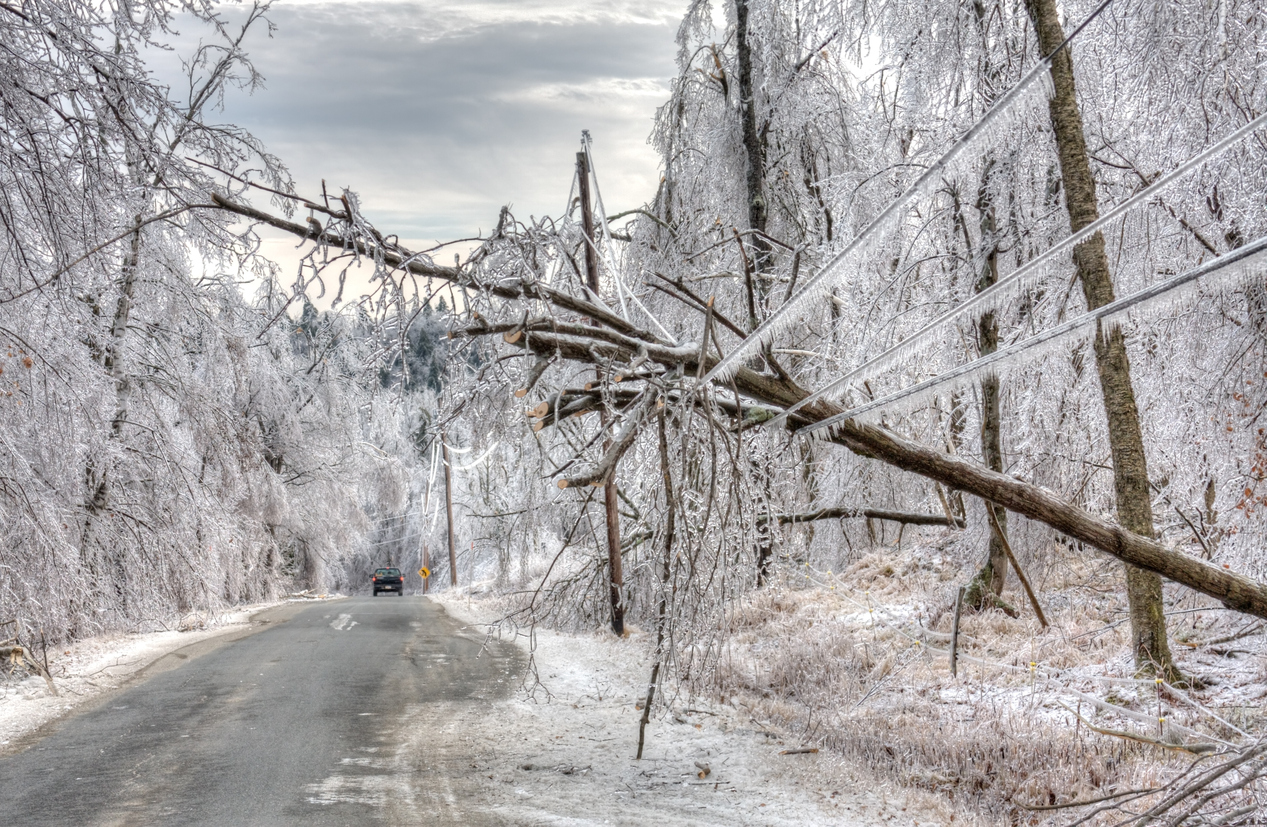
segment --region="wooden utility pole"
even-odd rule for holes
[[[802,428],[831,419],[835,423],[828,440],[866,458],[927,478],[949,489],[980,497],[1049,527],[1132,566],[1167,578],[1216,599],[1229,609],[1267,619],[1267,584],[1189,555],[1095,515],[1037,485],[978,466],[946,452],[899,436],[895,432],[854,419],[836,420],[846,409],[828,400],[817,399],[804,405],[795,415],[794,427]],[[627,324],[608,309],[558,291],[542,298],[559,311],[587,313],[622,336],[608,337],[600,327],[593,337],[552,331],[546,324],[519,338],[524,348],[540,356],[588,365],[596,363],[600,346],[607,357],[631,360],[643,353],[656,365],[699,375],[720,363],[716,355],[686,354],[655,339],[627,334]],[[729,386],[757,402],[786,409],[808,400],[807,392],[790,379],[738,365]],[[394,247],[359,242],[382,256],[384,261],[418,275],[459,283],[467,278],[459,269],[403,257]],[[216,207],[264,223],[304,239],[311,231],[308,227],[212,193]],[[483,286],[489,296],[521,303],[530,282],[490,282]],[[323,237],[337,250],[346,239],[328,231]],[[482,336],[496,329],[483,327],[469,332]]]
[[[622,595],[623,575],[621,552],[617,485],[614,467],[604,487],[604,497],[610,576],[609,583],[612,629],[618,635],[624,635]],[[587,284],[592,294],[592,300],[597,303],[600,293],[597,251],[594,242],[594,226],[589,187],[589,170],[586,153],[582,151],[577,153],[577,169],[583,228],[586,240],[585,249],[585,260]],[[604,453],[611,449],[611,441],[609,436],[604,439]],[[600,368],[596,373],[596,385],[601,385],[602,373]],[[608,426],[605,409],[601,414],[604,429]]]
[[[451,585],[456,587],[458,583],[457,573],[452,495],[452,483],[450,457],[445,433],[442,429],[440,433],[444,470],[448,545]]]
[[[434,463],[437,456],[433,445],[431,456],[431,462],[429,469],[428,480],[423,499],[423,508],[421,514],[421,529],[420,533],[421,551],[421,564],[424,572],[429,572],[430,567],[429,560],[429,549],[427,539],[427,517],[430,507],[430,499],[432,492],[432,485],[434,481]],[[428,591],[428,585],[429,575],[423,575],[422,580],[422,589],[424,596]]]

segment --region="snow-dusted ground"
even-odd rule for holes
[[[310,802],[361,802],[398,823],[508,824],[519,825],[796,825],[833,824],[932,827],[946,820],[937,811],[919,807],[909,794],[877,782],[828,753],[780,754],[804,746],[779,728],[731,704],[694,700],[675,703],[672,714],[651,718],[643,760],[635,760],[640,701],[648,672],[644,645],[636,637],[620,640],[606,633],[571,635],[538,630],[532,657],[540,684],[515,688],[507,698],[491,699],[481,691],[464,701],[422,701],[400,712],[392,739],[392,753],[345,759],[390,770],[389,774],[346,778],[338,789],[309,789]],[[177,666],[181,648],[219,636],[249,633],[252,615],[276,603],[241,608],[194,630],[111,636],[82,641],[49,658],[60,697],[50,697],[41,677],[0,686],[0,754],[49,721],[149,670]],[[477,637],[496,616],[495,609],[453,592],[437,600]]]
[[[49,668],[58,696],[51,696],[43,678],[33,675],[22,681],[0,682],[0,756],[10,750],[21,737],[72,711],[81,704],[118,687],[179,649],[209,639],[248,631],[251,627],[251,617],[263,610],[288,601],[278,601],[242,606],[218,616],[190,616],[180,624],[185,630],[109,635],[85,639],[48,654]]]
[[[410,716],[416,730],[401,751],[416,754],[417,779],[433,778],[416,802],[418,812],[436,805],[462,808],[443,779],[460,773],[467,794],[471,778],[476,782],[476,810],[518,825],[784,825],[835,824],[936,825],[937,816],[916,808],[900,791],[860,779],[830,754],[780,754],[803,746],[784,732],[731,705],[701,701],[678,704],[668,717],[652,717],[642,761],[635,760],[640,713],[635,704],[644,694],[648,671],[644,647],[635,639],[620,640],[609,634],[571,635],[539,630],[533,655],[540,685],[483,706],[454,704]],[[496,612],[459,594],[447,593],[437,598],[451,615],[482,631]],[[709,767],[707,777],[700,778],[700,764]]]

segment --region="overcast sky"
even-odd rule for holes
[[[278,0],[269,15],[277,28],[270,39],[262,26],[246,45],[267,86],[252,96],[231,95],[220,118],[249,129],[289,166],[301,194],[318,192],[323,177],[334,192],[347,185],[360,194],[364,211],[382,229],[415,241],[464,237],[493,226],[501,205],[509,203],[519,216],[559,214],[566,201],[582,128],[590,130],[604,200],[611,213],[639,205],[651,196],[658,177],[657,158],[647,142],[656,108],[666,99],[674,68],[674,35],[687,0],[413,0],[409,2],[318,2]]]

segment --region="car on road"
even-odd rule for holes
[[[403,596],[403,575],[399,568],[377,568],[372,578],[373,594],[376,598],[380,592],[395,592]]]

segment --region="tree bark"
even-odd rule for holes
[[[975,465],[879,428],[848,420],[835,427],[828,439],[862,456],[875,459],[986,500],[1047,525],[1073,539],[1107,553],[1128,564],[1155,573],[1207,595],[1233,610],[1267,619],[1267,585],[1168,548],[1149,537],[1129,531],[1089,513],[1034,484]],[[695,377],[718,363],[716,355],[702,356],[696,348],[674,347],[592,303],[538,283],[497,282],[481,286],[488,294],[512,300],[539,300],[559,309],[603,321],[605,328],[555,322],[529,327],[529,332],[513,345],[581,364],[594,364],[596,359],[629,361],[642,355],[667,369]],[[789,378],[762,373],[741,365],[732,379],[734,389],[745,398],[786,409],[805,399],[808,393]],[[456,268],[438,266],[394,249],[372,248],[371,242],[325,233],[327,243],[381,256],[384,262],[415,274],[463,284],[467,277]],[[307,227],[213,194],[212,199],[221,208],[304,237]],[[790,428],[803,427],[842,413],[845,409],[824,400],[816,400],[791,416]],[[505,332],[493,325],[473,333]]]
[[[772,248],[764,236],[768,223],[768,210],[764,176],[766,157],[766,142],[764,130],[758,126],[758,113],[750,37],[749,16],[750,11],[749,0],[735,0],[736,28],[737,77],[741,117],[741,135],[746,157],[745,184],[748,229],[757,231],[750,238],[754,253],[750,267],[741,241],[740,246],[747,287],[749,310],[749,330],[756,329],[761,315],[758,303],[758,295],[762,306],[766,297],[766,283],[762,276],[771,268]],[[756,553],[756,580],[758,587],[766,584],[773,555],[773,535],[764,529],[758,533]],[[758,469],[766,503],[770,500],[771,477]],[[769,346],[762,350],[768,363],[774,359]]]
[[[738,79],[742,125],[742,139],[746,156],[746,186],[748,218],[748,228],[766,232],[768,216],[767,202],[764,191],[765,141],[758,126],[757,107],[755,96],[751,47],[749,39],[749,0],[735,0]],[[754,270],[760,274],[768,268],[771,247],[760,235],[754,235],[753,245],[757,252]]]
[[[968,604],[978,610],[990,607],[1010,608],[999,599],[1006,583],[1008,560],[1004,545],[1007,527],[1006,511],[987,502],[986,507],[992,511],[1001,532],[990,532],[985,563],[968,588]],[[1001,445],[1000,379],[994,375],[986,375],[981,380],[981,448],[984,465],[994,471],[1003,472],[1003,457]],[[994,161],[987,160],[981,179],[976,207],[980,215],[979,227],[982,247],[986,250],[981,272],[975,287],[977,292],[984,291],[998,281],[998,250],[996,213],[987,182]],[[998,347],[998,321],[993,311],[983,314],[977,321],[979,356],[985,356],[996,352]]]
[[[447,530],[447,536],[451,585],[454,587],[458,586],[454,525],[450,455],[447,443],[447,436],[442,428],[440,434],[444,471],[446,506]]]
[[[609,592],[611,611],[611,625],[614,633],[620,637],[624,634],[622,593],[623,589],[623,569],[621,553],[618,493],[614,467],[604,485],[605,528],[608,548]],[[587,284],[595,300],[600,296],[600,288],[597,255],[593,241],[594,229],[589,189],[589,171],[585,152],[577,152],[577,171],[582,214],[583,229],[585,236],[585,259]],[[601,412],[602,426],[605,431],[609,423],[605,406]],[[608,452],[613,444],[608,435],[604,440],[604,453]],[[602,370],[596,370],[596,381],[599,386],[602,381]]]
[[[1118,328],[1099,332],[1094,339],[1094,350],[1106,413],[1119,521],[1126,529],[1144,537],[1154,537],[1154,531],[1145,452],[1123,332]],[[1069,48],[1054,57],[1050,71],[1056,93],[1048,106],[1058,152],[1071,231],[1078,232],[1099,217],[1096,188],[1089,161],[1081,115],[1077,103],[1072,56]],[[1138,671],[1151,674],[1160,668],[1161,675],[1172,682],[1181,679],[1170,654],[1166,633],[1161,579],[1156,572],[1127,565],[1126,578],[1135,660]],[[1074,249],[1073,258],[1088,308],[1095,309],[1115,300],[1103,236],[1098,233]],[[1040,51],[1049,55],[1065,40],[1055,0],[1024,0],[1036,30]]]
[[[986,562],[969,586],[969,604],[979,610],[991,602],[997,606],[1006,582],[1008,563],[1006,549],[1007,513],[987,502],[986,506],[998,527],[998,532],[990,531]],[[997,282],[999,246],[997,235],[997,217],[989,180],[995,162],[992,155],[986,158],[979,185],[976,207],[979,217],[980,244],[985,253],[981,271],[975,286],[977,292],[984,291]],[[1000,379],[994,375],[985,375],[981,381],[981,436],[983,461],[990,470],[1002,472],[1004,468],[1001,441]],[[993,89],[1000,88],[1000,71],[990,56],[988,25],[989,12],[980,0],[973,0],[973,14],[985,59],[982,66],[984,95],[983,104],[988,107],[994,103]],[[985,356],[996,352],[998,347],[998,321],[993,311],[981,315],[977,322],[979,355]],[[964,235],[971,254],[971,243],[965,226]]]
[[[140,257],[142,216],[136,215],[128,249],[122,263],[118,285],[120,293],[110,330],[110,337],[101,355],[102,365],[115,384],[115,403],[108,440],[115,443],[120,439],[129,414],[132,385],[123,368],[123,350],[132,308]],[[90,457],[85,470],[87,493],[84,505],[85,514],[80,544],[80,558],[99,592],[103,589],[101,562],[103,555],[115,580],[114,588],[126,611],[128,593],[125,587],[126,573],[124,564],[115,551],[98,542],[97,531],[99,520],[111,507],[115,482],[109,452],[100,464]]]
[[[960,518],[936,514],[912,513],[873,509],[856,509],[841,507],[829,507],[810,512],[781,514],[763,515],[757,517],[757,523],[761,524],[772,521],[780,525],[805,523],[819,520],[857,518],[877,519],[915,525],[964,527],[964,521]]]

